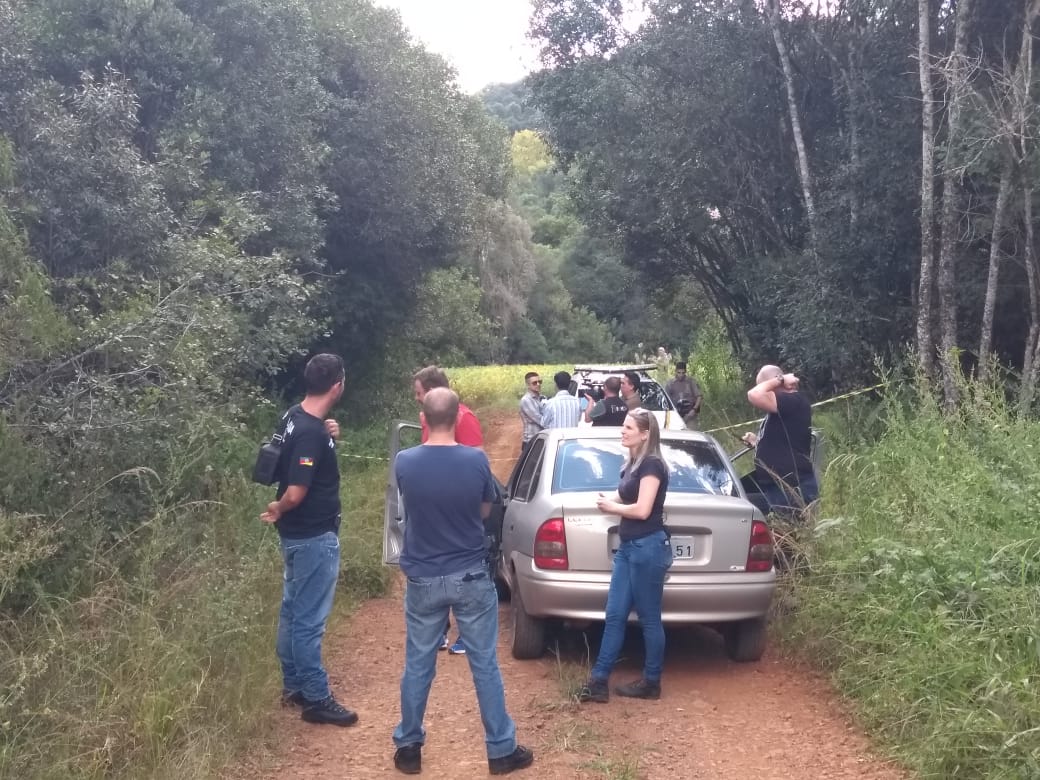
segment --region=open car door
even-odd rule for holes
[[[399,451],[420,444],[421,428],[418,423],[400,420],[396,420],[391,423],[389,435],[389,446],[390,466],[388,470],[388,482],[385,495],[383,549],[383,563],[398,566],[403,544],[404,527],[406,520],[406,513],[396,480],[394,462]]]

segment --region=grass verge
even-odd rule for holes
[[[90,565],[95,586],[84,596],[69,599],[40,592],[28,612],[0,619],[0,778],[213,778],[248,748],[273,735],[265,731],[281,686],[273,644],[281,586],[281,565],[277,534],[256,519],[271,492],[237,476],[226,479],[219,489],[220,501],[161,508],[134,532],[132,555],[119,554],[120,568],[111,565],[112,549],[99,547]],[[389,575],[381,564],[382,500],[387,464],[366,460],[345,468],[342,563],[337,608],[341,612],[384,590]]]
[[[1002,393],[968,386],[966,401],[956,414],[942,414],[927,393],[886,402],[884,431],[876,445],[836,456],[827,470],[822,516],[829,519],[816,544],[810,573],[796,582],[798,609],[781,624],[786,641],[831,671],[840,689],[854,700],[862,721],[897,759],[924,778],[1040,778],[1040,699],[1035,688],[1040,677],[1040,544],[1035,527],[1040,498],[1039,423],[1019,418],[1005,406]]]

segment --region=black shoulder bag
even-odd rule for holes
[[[271,485],[278,481],[279,473],[279,467],[285,439],[285,427],[283,424],[272,436],[270,441],[264,443],[260,446],[253,469],[252,476],[253,481],[262,485]]]

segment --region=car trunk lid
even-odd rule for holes
[[[670,534],[673,553],[672,572],[733,572],[746,570],[754,510],[745,500],[736,497],[682,493],[669,495],[665,506],[665,524]],[[570,571],[607,571],[611,569],[613,555],[620,543],[620,516],[601,513],[596,506],[597,493],[574,493],[563,496],[560,514],[564,521]]]

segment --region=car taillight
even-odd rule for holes
[[[766,523],[756,520],[752,526],[746,569],[747,572],[767,572],[773,567],[774,550],[773,537]]]
[[[554,518],[544,522],[537,531],[534,544],[534,561],[536,566],[545,569],[565,569],[569,568],[564,522],[562,518]]]

